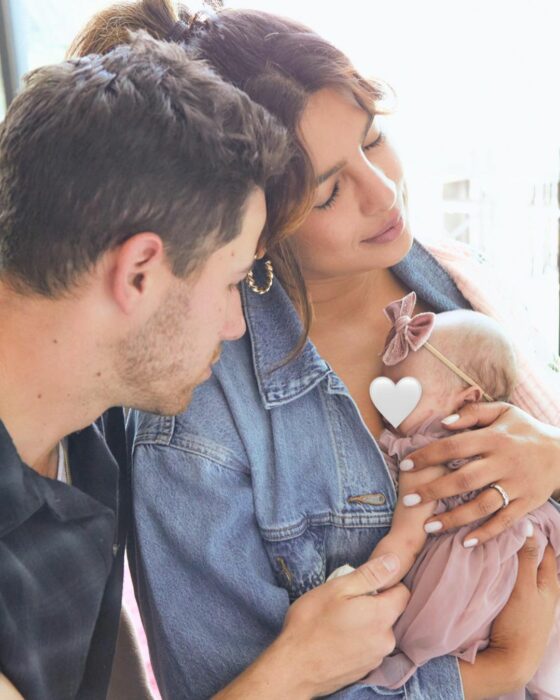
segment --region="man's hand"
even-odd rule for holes
[[[392,628],[408,602],[409,593],[402,583],[380,594],[370,595],[384,587],[400,566],[397,556],[390,554],[367,562],[349,574],[328,582],[305,594],[291,606],[286,616],[283,630],[275,642],[236,680],[216,696],[214,700],[263,700],[283,700],[288,697],[292,700],[302,700],[327,695],[361,678],[378,666],[394,648],[395,642]]]

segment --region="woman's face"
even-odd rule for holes
[[[372,119],[358,104],[352,95],[329,89],[324,89],[310,96],[300,124],[300,133],[313,165],[317,180],[313,209],[293,238],[306,280],[316,280],[362,273],[377,268],[386,268],[397,263],[406,255],[412,244],[412,238],[408,229],[403,198],[404,182],[401,164],[389,141],[379,128],[378,119]]]

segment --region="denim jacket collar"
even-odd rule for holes
[[[257,295],[248,288],[246,284],[242,285],[242,297],[248,332],[252,348],[253,363],[259,389],[264,405],[269,409],[298,398],[314,387],[333,370],[319,354],[309,339],[300,354],[288,363],[281,364],[294,348],[303,330],[300,320],[288,296],[277,280],[266,295]],[[438,312],[459,308],[471,308],[447,272],[425,248],[415,240],[407,256],[400,262],[391,268],[401,281]]]

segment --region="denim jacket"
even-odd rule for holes
[[[302,328],[288,297],[276,280],[268,294],[259,297],[244,286],[242,293],[248,333],[238,341],[226,343],[212,377],[195,391],[194,400],[186,412],[174,418],[135,413],[131,424],[134,435],[132,479],[135,531],[132,559],[133,574],[158,683],[165,699],[206,699],[226,685],[258,656],[278,635],[290,602],[324,581],[335,568],[347,563],[358,567],[388,531],[397,495],[380,451],[342,381],[308,341],[302,353],[287,365],[273,369],[291,352]],[[456,658],[448,655],[428,662],[400,689],[393,690],[357,683],[331,696],[340,700],[371,700],[390,697],[411,700],[462,700],[463,694]],[[417,241],[405,259],[392,269],[401,281],[436,311],[470,307],[447,273]]]

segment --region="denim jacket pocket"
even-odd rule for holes
[[[301,532],[288,538],[282,537],[281,532],[267,534],[272,535],[273,539],[265,538],[265,544],[279,585],[283,587],[288,593],[291,603],[306,592],[325,582],[326,560],[324,540],[325,534],[325,526],[308,526],[304,524]],[[278,539],[274,538],[277,533]]]

